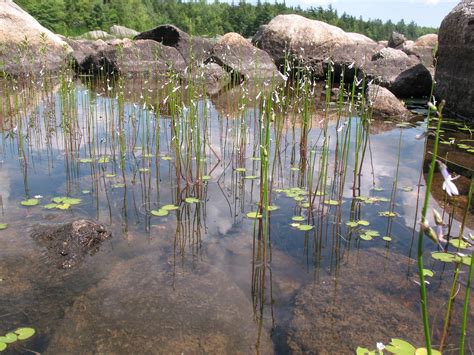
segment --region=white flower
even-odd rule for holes
[[[43,196],[41,195],[35,195],[34,198],[39,199],[43,198]]]
[[[385,345],[381,342],[377,342],[377,343],[376,345],[378,350],[381,351],[385,349]]]
[[[437,161],[440,169],[444,179],[443,185],[442,186],[443,190],[445,190],[449,196],[458,195],[459,195],[459,192],[456,186],[452,181],[456,179],[457,177],[456,178],[452,178],[451,174],[448,173],[447,167],[445,164],[438,160]]]

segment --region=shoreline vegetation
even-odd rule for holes
[[[387,40],[393,31],[401,33],[409,40],[414,40],[423,35],[437,32],[437,28],[418,26],[415,22],[406,23],[402,20],[396,23],[390,21],[384,22],[378,19],[365,19],[349,15],[345,13],[341,14],[330,5],[326,8],[313,6],[303,10],[300,6],[293,7],[282,3],[271,3],[258,1],[255,5],[242,1],[230,4],[217,1],[213,2],[200,1],[190,2],[171,0],[43,0],[16,0],[15,2],[47,28],[56,33],[68,36],[77,36],[92,30],[102,30],[107,31],[111,26],[116,24],[143,31],[165,23],[172,23],[187,33],[200,36],[213,37],[230,32],[236,32],[245,37],[251,37],[256,33],[261,25],[265,25],[274,17],[281,14],[298,14],[310,19],[322,21],[339,27],[347,32],[355,32],[365,35],[374,40]]]

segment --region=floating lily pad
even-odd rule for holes
[[[327,205],[332,205],[334,206],[339,205],[339,201],[335,200],[324,200],[324,202],[323,203]]]
[[[446,263],[452,262],[456,260],[456,256],[452,254],[444,252],[433,252],[431,255],[433,259],[438,260],[444,262],[448,262]]]
[[[65,203],[61,203],[63,204],[58,204],[56,208],[62,210],[66,210],[70,208],[71,206],[71,204]]]
[[[35,334],[35,330],[32,328],[28,328],[24,327],[26,328],[18,328],[15,332],[18,336],[18,340],[25,340],[31,337]]]
[[[9,332],[4,336],[0,336],[0,342],[7,344],[10,344],[15,342],[18,340],[18,336],[15,334],[11,332]]]
[[[376,355],[376,351],[371,351],[366,348],[358,347],[356,350],[356,355]]]
[[[167,161],[173,160],[172,159],[172,157],[170,156],[164,156],[160,159]]]
[[[373,190],[376,191],[381,192],[379,191],[384,191],[384,189],[380,187],[373,187]]]
[[[298,171],[301,170],[297,167],[291,167],[290,170],[293,171]]]
[[[92,192],[89,190],[82,190],[82,194],[89,194]]]
[[[256,179],[259,177],[255,175],[247,175],[249,176],[245,176],[244,179],[246,179],[251,180]]]
[[[457,248],[464,249],[466,249],[470,247],[470,244],[461,239],[453,239],[455,238],[449,240],[449,242],[450,244]]]
[[[199,199],[192,197],[188,197],[183,200],[187,203],[191,204],[195,203],[199,203],[200,201]]]
[[[53,200],[54,203],[61,204],[77,205],[81,203],[81,199],[80,198],[62,197],[54,197]]]
[[[0,342],[0,352],[4,351],[7,347],[7,344],[3,342]]]
[[[293,216],[292,219],[294,221],[305,221],[305,217],[303,216]]]
[[[358,220],[357,223],[359,225],[366,226],[370,225],[370,222],[365,220]]]
[[[83,158],[79,159],[79,162],[82,163],[92,163],[93,161],[93,159],[91,158]]]
[[[290,226],[296,228],[301,224],[299,223],[293,222],[295,223],[291,223]]]
[[[354,221],[347,221],[345,224],[350,227],[353,228],[358,226],[358,223]]]
[[[169,213],[169,211],[162,209],[158,209],[160,210],[151,210],[150,213],[154,216],[160,217],[167,216]]]
[[[379,212],[379,216],[386,217],[395,217],[396,215],[396,213],[389,211],[382,211],[384,212]]]
[[[370,235],[365,234],[361,234],[359,237],[364,240],[369,241],[373,239],[374,238]]]
[[[409,343],[403,340],[399,339],[391,339],[391,343],[387,345],[386,344],[385,350],[389,351],[395,354],[403,355],[410,354],[414,354],[416,350],[416,348]]]
[[[114,188],[124,188],[125,186],[125,184],[123,183],[118,183],[111,186]]]
[[[235,171],[238,172],[245,172],[246,170],[246,168],[236,168]]]
[[[423,269],[423,275],[425,276],[432,277],[434,276],[434,272],[431,270],[427,269]]]
[[[428,353],[427,349],[425,348],[417,348],[414,355],[427,355]],[[441,352],[435,349],[431,349],[431,354],[434,355],[441,355]]]
[[[302,224],[296,227],[301,231],[308,231],[313,229],[313,226],[312,225]]]
[[[274,211],[279,209],[279,207],[275,205],[269,205],[267,208],[268,211]]]
[[[249,159],[253,161],[259,161],[262,159],[258,157],[250,157]]]
[[[139,168],[138,171],[144,173],[150,172],[149,171],[149,169],[147,168]]]
[[[209,175],[203,175],[202,178],[203,181],[207,181],[212,179],[213,178]]]
[[[256,211],[252,212],[248,212],[246,215],[247,218],[255,219],[259,219],[262,218],[262,214],[261,214]]]
[[[4,223],[0,223],[0,230],[4,230],[8,228],[8,224]]]
[[[29,207],[38,205],[39,201],[40,200],[35,198],[31,198],[23,201],[21,201],[21,205]]]
[[[111,160],[107,157],[101,157],[96,161],[100,164],[105,164],[109,162]]]
[[[105,175],[107,178],[113,178],[117,175],[113,173],[109,173]]]
[[[296,196],[295,195],[294,200],[298,202],[304,201],[305,198],[301,196]]]
[[[388,242],[392,241],[392,238],[389,236],[385,236],[381,238],[383,239],[383,240]]]
[[[409,186],[404,186],[400,188],[402,191],[409,192],[413,191],[413,187]]]
[[[160,208],[167,211],[177,210],[180,207],[172,204],[167,204],[169,205],[165,205]]]
[[[50,203],[48,204],[47,204],[43,207],[46,209],[56,209],[58,205],[57,203]]]
[[[305,203],[301,203],[301,207],[304,208],[309,208],[310,207],[310,203],[308,202],[303,202]]]

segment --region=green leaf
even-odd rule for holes
[[[371,351],[366,348],[358,347],[356,350],[356,355],[376,355],[376,353],[375,351]]]
[[[46,204],[44,207],[44,208],[49,209],[56,209],[58,205],[59,204],[53,203],[48,203],[50,204]]]
[[[105,175],[107,178],[111,178],[116,177],[116,174],[112,173],[109,173]]]
[[[293,216],[292,219],[294,221],[305,221],[305,217],[303,216]]]
[[[39,200],[35,198],[31,198],[23,201],[21,201],[21,205],[29,207],[38,205],[39,201]]]
[[[149,171],[149,169],[147,168],[139,168],[138,171],[144,173],[150,172]]]
[[[339,205],[339,201],[335,200],[324,200],[324,202],[323,203],[327,205],[332,205],[334,206]]]
[[[470,244],[461,239],[455,238],[457,239],[450,239],[449,242],[452,245],[457,248],[464,249],[466,249],[470,247]]]
[[[415,350],[415,355],[427,355],[428,353],[427,349],[425,348],[419,348]],[[433,349],[431,349],[431,354],[434,355],[441,355],[441,352],[437,350]]]
[[[169,205],[165,205],[160,208],[167,211],[177,210],[180,207],[172,204],[167,204]]]
[[[7,347],[6,343],[0,341],[0,352],[4,351]]]
[[[444,252],[433,252],[431,255],[433,259],[438,260],[444,262],[448,262],[446,263],[452,262],[456,260],[456,256],[452,254]]]
[[[4,229],[8,228],[8,224],[4,223],[0,223],[0,230],[6,230]]]
[[[203,175],[202,178],[203,181],[207,181],[212,179],[213,178],[209,175]]]
[[[385,241],[389,242],[393,240],[392,239],[390,236],[384,236],[382,239]]]
[[[160,217],[167,216],[169,213],[169,211],[162,209],[158,209],[160,210],[151,210],[150,213],[154,216]]]
[[[396,213],[389,211],[382,211],[384,212],[379,212],[379,216],[386,217],[395,217],[396,215]]]
[[[370,222],[369,222],[365,220],[361,220],[357,221],[358,226],[359,225],[366,226],[370,225]]]
[[[10,344],[16,342],[18,338],[16,334],[9,332],[11,333],[8,333],[4,336],[0,336],[0,342],[7,343],[5,344]]]
[[[308,231],[313,229],[313,226],[311,225],[303,224],[296,227],[301,231]]]
[[[109,158],[104,156],[105,157],[101,157],[96,161],[100,164],[105,164],[109,162],[110,160]]]
[[[358,223],[354,221],[347,221],[345,224],[349,227],[354,228],[358,226]]]
[[[92,163],[93,161],[93,159],[91,158],[83,158],[79,159],[79,162],[82,163]]]
[[[118,183],[111,186],[114,188],[124,188],[125,186],[125,184],[123,183]]]
[[[259,177],[255,175],[247,175],[249,176],[245,176],[244,179],[253,180],[251,179],[256,179]]]
[[[385,348],[386,350],[398,355],[413,355],[415,352],[416,348],[409,343],[403,340],[399,339],[391,339],[391,343],[386,346]]]
[[[70,208],[71,206],[71,205],[67,203],[62,203],[64,204],[58,204],[56,208],[62,210],[66,210]]]
[[[242,172],[242,173],[246,171],[246,169],[244,168],[236,168],[235,171],[238,172]]]
[[[370,235],[366,234],[363,234],[359,236],[362,239],[368,241],[372,240],[374,238]]]
[[[275,205],[269,205],[267,208],[268,211],[274,211],[279,209],[279,207]]]
[[[188,197],[183,200],[187,203],[191,204],[195,203],[199,203],[200,201],[199,199],[192,197]]]
[[[432,277],[434,276],[434,272],[431,270],[427,269],[423,269],[423,275],[425,276]]]
[[[262,214],[261,214],[256,211],[252,212],[248,212],[246,215],[247,218],[255,219],[259,219],[262,218]]]
[[[173,160],[172,159],[172,157],[170,156],[164,156],[160,159],[167,161]]]
[[[31,337],[35,334],[35,330],[33,328],[29,328],[25,327],[26,328],[18,328],[15,332],[18,336],[18,340],[25,340]]]

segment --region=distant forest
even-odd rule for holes
[[[418,26],[413,22],[407,24],[402,20],[395,24],[390,21],[384,22],[378,19],[364,20],[344,13],[340,14],[332,7],[311,7],[304,9],[300,7],[290,7],[283,3],[258,2],[254,5],[244,1],[229,4],[217,1],[209,2],[205,0],[193,1],[167,0],[15,0],[18,4],[38,20],[41,24],[54,32],[69,36],[79,35],[90,30],[101,29],[107,31],[111,25],[118,24],[141,31],[152,28],[160,24],[171,23],[191,34],[212,37],[229,32],[237,32],[246,37],[252,37],[256,32],[260,25],[268,23],[272,18],[280,14],[296,13],[312,19],[320,20],[339,27],[348,32],[357,32],[365,35],[375,40],[387,40],[393,30],[404,34],[408,39],[415,39],[424,34],[437,32],[436,28]]]

